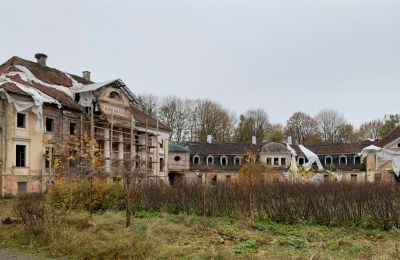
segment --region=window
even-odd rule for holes
[[[226,166],[227,164],[227,157],[226,156],[222,156],[221,159],[221,164],[222,166]]]
[[[111,93],[110,91],[109,98],[111,98],[119,101],[122,100],[121,96],[118,92],[114,91],[112,91]]]
[[[213,157],[212,156],[208,156],[207,159],[207,166],[209,164],[213,164]]]
[[[356,156],[355,158],[354,156],[354,164],[356,165],[360,165],[361,164],[361,160],[360,156]]]
[[[174,161],[179,162],[181,159],[181,157],[179,156],[175,156],[174,159]]]
[[[332,157],[328,156],[329,157],[325,157],[325,165],[332,165]]]
[[[26,194],[27,190],[27,182],[18,182],[17,187],[17,193],[18,195],[22,195]]]
[[[75,93],[77,94],[74,94],[74,100],[77,102],[79,102],[80,98],[80,94],[79,93]]]
[[[164,140],[162,139],[159,145],[160,145],[160,148],[163,148],[164,144]]]
[[[217,183],[217,175],[214,175],[211,179],[211,185],[216,185]]]
[[[381,182],[382,180],[382,175],[380,174],[375,174],[374,177],[374,181],[377,182]]]
[[[281,165],[285,166],[286,164],[286,158],[281,158]]]
[[[54,130],[54,119],[50,118],[46,118],[46,132],[53,132]]]
[[[267,165],[272,165],[272,162],[270,157],[268,157],[266,163],[267,161]]]
[[[326,174],[324,176],[324,182],[328,182],[329,180],[329,176],[330,175]]]
[[[240,165],[240,159],[241,158],[237,157],[233,160],[235,160],[234,163],[235,161],[235,165]]]
[[[273,158],[273,165],[279,165],[279,158]]]
[[[351,174],[351,183],[355,184],[356,182],[357,184],[357,174]]]
[[[199,156],[194,156],[193,159],[193,163],[194,165],[198,165],[200,161]]]
[[[152,162],[153,158],[151,157],[149,157],[148,166],[149,170],[150,169],[154,168],[152,166]]]
[[[160,172],[163,172],[164,170],[164,158],[160,158]]]
[[[26,167],[26,145],[16,145],[16,167]]]
[[[347,157],[345,156],[340,156],[339,160],[339,164],[342,165],[347,165]]]
[[[398,142],[397,147],[400,148],[400,143],[399,144]]]
[[[17,113],[17,128],[26,128],[26,114],[21,113]]]
[[[301,165],[302,165],[306,162],[305,161],[304,157],[299,157],[298,159],[298,163]]]
[[[50,162],[51,158],[50,154],[50,150],[48,149],[51,149],[47,147],[45,151],[45,168],[48,169],[50,168]]]
[[[69,129],[70,135],[75,135],[76,127],[76,123],[70,122]]]

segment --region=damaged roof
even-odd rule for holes
[[[376,141],[374,144],[375,145],[379,147],[383,147],[389,144],[400,137],[400,125],[398,125],[381,139]]]
[[[14,56],[0,66],[0,85],[6,92],[28,97],[32,97],[32,93],[25,93],[26,88],[18,87],[18,85],[37,90],[57,101],[64,107],[72,109],[82,110],[82,107],[73,99],[73,93],[79,93],[83,92],[94,91],[112,84],[120,86],[122,91],[127,95],[130,101],[135,101],[133,94],[120,79],[117,79],[103,82],[95,83],[82,77],[71,74],[27,60]],[[144,113],[132,105],[132,112],[139,125],[146,126],[146,120],[148,127],[157,128],[157,120]],[[159,129],[171,131],[171,128],[159,122]]]
[[[309,145],[305,145],[305,147],[313,152],[318,155],[327,154],[355,154],[360,153],[362,149],[374,143],[371,141],[361,141],[359,142],[350,143],[332,144],[327,144]],[[298,156],[304,155],[298,145],[293,146],[293,147],[296,152]]]

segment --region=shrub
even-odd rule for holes
[[[42,233],[45,220],[45,205],[44,207],[45,195],[42,193],[33,193],[19,197],[18,196],[17,202],[13,209],[14,214],[21,219],[22,223],[27,230],[31,233],[36,235]]]

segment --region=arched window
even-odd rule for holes
[[[214,159],[212,155],[208,155],[210,156],[207,156],[207,161],[206,159],[207,165],[213,165],[214,161]]]
[[[114,91],[112,91],[111,93],[110,91],[109,98],[110,98],[120,101],[122,100],[121,96],[118,92]]]
[[[200,157],[197,155],[196,154],[193,158],[193,165],[199,165],[200,163]]]
[[[305,162],[305,158],[303,157],[298,157],[298,161],[299,165],[303,165]]]
[[[341,155],[339,158],[339,165],[347,165],[347,157],[345,155]]]
[[[223,155],[225,156],[221,156],[220,161],[221,166],[226,166],[228,161],[227,156]]]
[[[333,164],[333,160],[331,156],[326,156],[325,159],[325,164],[326,166],[331,165]]]
[[[234,164],[236,165],[240,165],[241,164],[241,160],[240,157],[236,156],[234,159]]]

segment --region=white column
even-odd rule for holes
[[[124,163],[123,161],[124,159],[124,150],[123,135],[121,132],[118,137],[118,158],[120,167],[123,167]]]
[[[110,130],[108,129],[104,129],[104,149],[105,167],[105,171],[106,173],[110,173],[111,166],[110,155]]]

